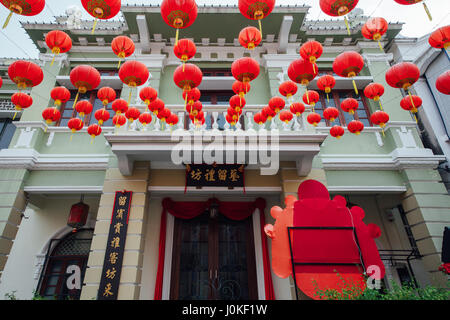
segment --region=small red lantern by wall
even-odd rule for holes
[[[140,90],[139,95],[140,99],[147,105],[147,109],[150,103],[156,100],[158,95],[157,90],[151,87],[145,87]]]
[[[334,122],[335,119],[339,117],[339,112],[337,108],[333,107],[329,107],[325,109],[323,113],[324,118],[331,122]]]
[[[418,96],[414,95],[410,95],[403,98],[400,102],[401,109],[412,112],[417,123],[417,120],[416,113],[418,112],[418,108],[422,106],[422,99]]]
[[[51,124],[53,122],[57,122],[61,117],[60,111],[55,107],[51,107],[44,109],[42,113],[42,116],[46,123],[45,133],[47,130],[47,126]]]
[[[432,17],[430,12],[425,2],[422,2],[424,0],[393,0],[396,2],[402,5],[410,5],[415,4],[421,2],[423,3],[424,8],[430,21],[432,21]]]
[[[75,204],[71,207],[67,223],[68,226],[72,227],[75,231],[80,228],[86,224],[89,211],[89,207],[87,204],[83,203],[83,197],[82,195],[80,202]]]
[[[25,93],[21,92],[16,92],[18,93],[14,93],[11,97],[11,101],[15,107],[16,112],[28,108],[32,105],[33,101],[32,97],[29,95]]]
[[[317,41],[311,40],[313,41],[308,41],[303,44],[300,48],[299,52],[302,58],[309,61],[313,64],[313,68],[315,68],[315,64],[317,59],[319,59],[323,52],[323,48],[321,44]]]
[[[291,80],[302,85],[307,86],[317,75],[318,69],[316,64],[308,62],[310,61],[300,58],[291,62],[288,68],[288,75]]]
[[[146,112],[145,112],[141,114],[140,113],[139,119],[140,123],[145,127],[152,122],[152,117],[150,113]]]
[[[89,65],[79,65],[72,69],[69,76],[71,82],[74,87],[78,89],[74,102],[73,106],[75,106],[78,100],[79,93],[85,93],[88,91],[96,89],[99,85],[101,81],[101,76],[97,69]]]
[[[364,124],[360,121],[356,120],[352,120],[349,124],[348,122],[347,129],[350,130],[348,131],[357,135],[361,135],[360,134],[364,129]]]
[[[305,110],[305,105],[302,103],[296,102],[290,105],[290,109],[291,113],[295,114],[297,117],[301,116],[301,115]]]
[[[115,111],[116,115],[125,113],[128,109],[128,103],[126,100],[122,99],[117,99],[115,100],[114,100],[111,106],[113,111]]]
[[[281,95],[285,96],[288,100],[294,95],[297,93],[298,88],[296,83],[292,81],[284,81],[279,87],[279,91]]]
[[[193,41],[192,41],[188,39],[180,39],[175,45],[173,50],[174,50],[175,57],[176,56],[182,61],[183,67],[187,61],[194,57],[196,53],[196,47]]]
[[[269,106],[265,106],[261,111],[263,115],[266,119],[270,121],[276,116],[276,112],[271,108]]]
[[[63,31],[59,30],[52,30],[46,35],[45,40],[46,43],[49,48],[54,55],[50,65],[52,66],[55,60],[57,54],[68,52],[71,49],[72,45],[72,41],[68,34]]]
[[[251,58],[247,57],[243,57],[236,60],[232,63],[231,68],[232,74],[234,78],[238,81],[242,82],[247,83],[255,79],[259,75],[260,69],[259,65],[257,61]]]
[[[329,94],[334,87],[336,83],[336,82],[335,78],[331,75],[325,75],[318,78],[317,83],[318,88],[326,93],[327,97],[327,101],[329,102]]]
[[[82,120],[78,118],[71,118],[68,122],[67,126],[71,131],[70,141],[72,141],[73,134],[78,131],[79,131],[83,128],[84,124]]]
[[[450,25],[448,25],[443,27],[439,28],[431,34],[428,41],[431,46],[438,49],[448,49],[450,46]]]
[[[121,114],[117,114],[113,117],[112,121],[115,127],[118,128],[122,126],[126,123],[127,119],[126,118],[123,114],[119,113]]]
[[[83,119],[84,117],[84,116],[91,113],[93,109],[93,105],[87,100],[81,100],[75,105],[75,109],[79,114]]]
[[[254,114],[253,119],[256,124],[261,125],[265,123],[267,119],[262,113],[263,112],[259,112]]]
[[[277,113],[285,107],[285,100],[280,97],[272,97],[269,101],[268,106],[276,113]]]
[[[101,134],[102,132],[102,130],[100,126],[96,124],[92,124],[87,128],[87,132],[91,137],[91,145],[93,142],[95,137]]]
[[[125,116],[128,120],[130,124],[132,123],[139,118],[140,114],[140,110],[135,107],[131,107],[125,112]]]
[[[8,75],[11,80],[16,83],[19,89],[24,89],[28,87],[33,87],[39,85],[43,80],[44,75],[42,69],[36,64],[32,62],[21,60],[19,60],[12,63],[8,68]]]
[[[240,97],[239,95],[233,95],[229,100],[229,106],[233,108],[238,112],[244,108],[246,103],[245,99]]]
[[[188,91],[183,91],[182,96],[185,101],[185,106],[188,105],[193,105],[196,100],[197,102],[200,98],[201,96],[201,92],[198,88],[194,88]]]
[[[104,108],[97,110],[94,114],[94,116],[98,122],[98,123],[100,126],[104,124],[103,123],[109,120],[110,116],[109,112]]]
[[[132,39],[126,36],[121,35],[123,36],[118,36],[113,39],[111,43],[111,47],[115,55],[118,56],[119,60],[118,67],[117,66],[118,70],[123,59],[130,56],[134,53],[135,49],[135,45]]]
[[[364,37],[364,38],[378,42],[380,49],[383,53],[383,48],[380,41],[383,35],[387,32],[388,28],[388,23],[384,18],[378,17],[372,17],[374,18],[369,18],[362,28],[361,32]]]
[[[245,48],[252,50],[257,46],[259,45],[262,39],[261,34],[261,32],[256,28],[251,26],[242,29],[239,34],[239,43]]]
[[[97,98],[102,101],[102,103],[104,107],[108,104],[116,99],[116,92],[113,88],[109,87],[103,87],[99,89],[97,93]]]
[[[344,128],[338,125],[334,125],[330,130],[330,135],[338,139],[340,139],[344,134],[345,133]]]
[[[275,5],[275,0],[239,0],[238,5],[240,11],[242,15],[248,19],[253,20],[257,20],[259,24],[259,28],[262,37],[262,31],[261,20],[268,16],[272,11]]]
[[[52,89],[50,93],[51,98],[54,100],[54,105],[59,107],[62,103],[66,103],[70,98],[71,95],[69,90],[66,88],[62,86],[60,86]]]
[[[203,106],[201,102],[200,101],[196,101],[191,105],[187,105],[187,111],[189,114],[190,115],[197,116],[200,111],[202,111]]]
[[[356,76],[360,73],[364,66],[364,61],[362,56],[358,53],[354,51],[347,51],[338,55],[335,59],[333,63],[333,71],[338,75],[342,77],[348,78],[352,78]],[[355,92],[358,96],[358,90],[355,82],[353,78],[352,80]]]
[[[307,116],[307,122],[316,127],[320,122],[322,118],[321,118],[320,114],[313,112]]]
[[[187,63],[183,66],[178,66],[175,70],[173,75],[173,79],[176,85],[184,91],[188,91],[200,85],[202,81],[203,74],[200,68],[192,63]]]
[[[10,12],[3,26],[3,30],[7,26],[13,14],[17,14],[25,16],[33,16],[38,14],[44,9],[45,5],[45,0],[2,0],[0,1]]]
[[[409,62],[401,62],[389,68],[385,75],[386,82],[392,87],[402,89],[408,92],[412,106],[412,109],[415,109],[414,104],[414,100],[409,89],[416,82],[417,82],[420,76],[420,71],[418,67],[414,64]]]
[[[389,116],[386,112],[377,110],[379,111],[376,111],[371,115],[370,120],[373,124],[380,126],[383,130],[382,131],[384,136],[384,129],[386,125],[389,121]]]
[[[354,9],[358,3],[359,0],[320,0],[320,6],[323,12],[331,16],[335,17],[340,16],[344,16],[345,22],[349,36],[351,34],[350,31],[348,21],[346,15]]]
[[[121,6],[121,0],[81,0],[82,4],[84,8],[89,14],[95,18],[95,20],[92,29],[91,34],[95,34],[94,33],[98,19],[106,20],[112,18],[118,14],[120,10]]]
[[[234,93],[240,95],[238,96],[243,97],[250,91],[251,87],[250,83],[249,82],[243,83],[245,82],[235,81],[232,86],[232,89]]]
[[[174,113],[171,113],[167,119],[166,121],[170,126],[172,130],[173,126],[177,124],[179,120],[178,116]]]
[[[341,109],[345,112],[349,112],[352,116],[358,108],[359,106],[359,101],[353,98],[347,98],[341,102]]]
[[[436,81],[436,86],[437,90],[443,94],[448,95],[450,95],[450,69],[439,76]]]
[[[130,90],[128,99],[128,103],[130,103],[132,93],[132,89],[145,84],[149,77],[149,72],[146,66],[142,62],[136,61],[127,61],[120,67],[118,75],[122,82],[130,87]]]
[[[149,110],[156,116],[157,116],[159,112],[165,108],[165,104],[161,99],[157,98],[155,100],[151,102],[148,106]]]
[[[380,109],[383,110],[382,104],[380,99],[383,94],[384,94],[385,90],[383,85],[378,83],[370,83],[364,90],[364,95],[369,99],[371,99],[377,102],[379,102]]]
[[[193,24],[197,17],[197,6],[194,0],[164,0],[161,4],[161,15],[164,21],[170,26],[176,29],[175,45],[178,41],[179,33],[179,29],[183,29],[188,27]]]
[[[159,120],[163,123],[165,123],[167,119],[170,115],[171,113],[169,109],[167,108],[163,108],[160,112],[159,111],[157,116]]]
[[[314,109],[315,105],[320,99],[319,93],[313,90],[308,90],[310,91],[306,91],[304,95],[302,97],[303,102],[306,104],[311,106],[314,113]]]
[[[282,111],[281,111],[279,116],[280,120],[287,124],[293,119],[293,115],[290,111],[284,110]]]

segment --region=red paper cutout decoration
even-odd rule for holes
[[[6,28],[13,14],[17,14],[25,16],[33,16],[39,14],[44,9],[45,5],[45,0],[2,0],[0,1],[10,12],[7,17],[3,26],[3,29]]]

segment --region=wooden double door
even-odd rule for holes
[[[175,218],[170,298],[177,300],[258,300],[253,230],[251,217],[241,221],[231,220],[220,214],[215,217],[211,217],[208,211],[194,219],[186,220]]]

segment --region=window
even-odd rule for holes
[[[82,284],[85,272],[94,229],[82,229],[77,232],[71,233],[62,239],[52,239],[50,243],[50,247],[54,244],[54,248],[50,254],[46,259],[45,269],[41,276],[39,293],[44,299],[67,300],[79,300],[82,289],[73,289],[68,287],[67,282],[68,278],[74,274],[69,267],[80,267],[80,284]]]
[[[229,100],[234,94],[234,92],[230,90],[218,91],[207,91],[205,90],[201,92],[201,96],[200,100],[202,104],[221,105],[228,106],[229,104]]]
[[[102,102],[97,98],[97,90],[93,91],[89,91],[84,94],[80,93],[77,101],[84,100],[88,100],[92,103],[93,107],[93,111],[84,119],[84,125],[87,126],[90,124],[97,122],[94,116],[95,111],[103,108]],[[66,126],[69,120],[77,115],[76,111],[73,107],[73,103],[77,92],[76,90],[71,90],[71,99],[66,103],[61,105],[60,112],[61,110],[61,118],[57,125],[58,126]],[[113,126],[112,122],[112,118],[115,114],[111,106],[110,102],[106,107],[106,109],[110,114],[110,118],[108,121],[104,122],[103,126]],[[116,90],[117,97],[120,97],[120,90]]]
[[[12,120],[8,118],[4,118],[6,119],[0,119],[0,149],[4,149],[8,148],[14,134],[16,128],[12,122]]]
[[[214,76],[215,77],[219,77],[232,76],[231,69],[229,68],[222,68],[218,69],[206,69],[202,70],[204,78],[205,77],[210,77]]]

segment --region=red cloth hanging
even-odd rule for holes
[[[266,204],[265,199],[261,198],[257,198],[254,202],[223,202],[216,199],[209,199],[203,202],[186,201],[182,202],[176,202],[168,198],[163,198],[162,203],[163,209],[161,215],[159,251],[158,265],[155,289],[154,300],[162,300],[162,290],[165,250],[166,226],[166,220],[167,212],[180,219],[191,219],[205,212],[211,205],[213,201],[217,203],[219,212],[228,218],[236,221],[243,220],[252,215],[255,209],[259,209],[260,213],[262,246],[263,254],[263,263],[265,290],[266,300],[275,300],[271,274],[267,242],[264,231],[265,220],[264,215],[264,211]]]

